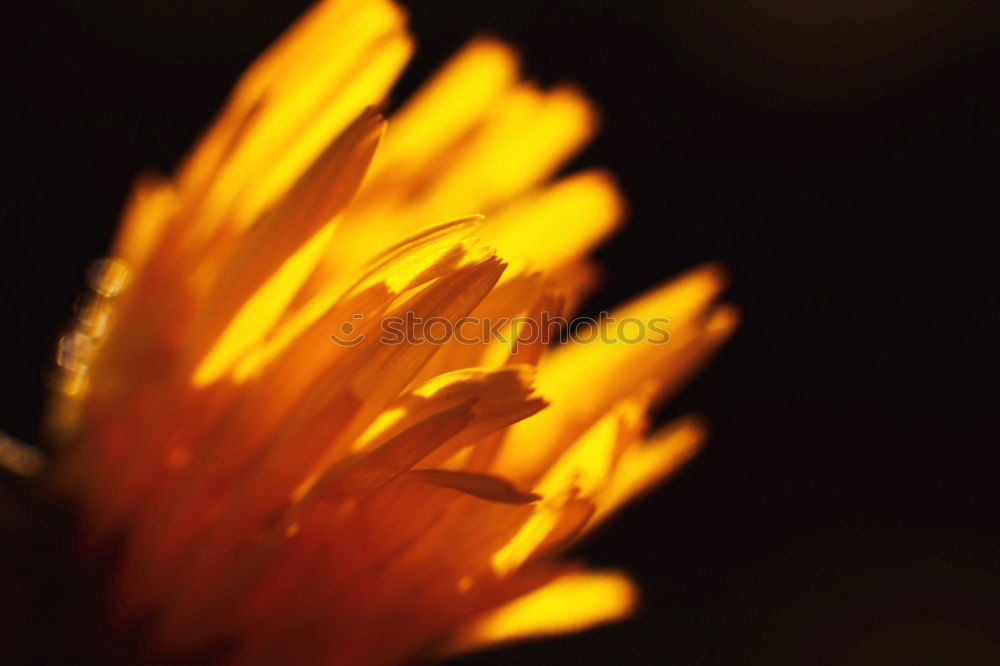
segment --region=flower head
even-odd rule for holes
[[[699,268],[590,325],[589,334],[549,348],[547,318],[567,318],[595,279],[585,255],[618,225],[625,207],[611,176],[596,170],[552,178],[595,130],[596,112],[572,85],[545,90],[521,80],[516,53],[493,38],[475,39],[387,122],[378,109],[413,49],[402,10],[384,0],[325,0],[263,55],[239,81],[225,108],[171,179],[147,174],[137,182],[109,260],[98,263],[74,330],[60,341],[60,393],[50,425],[72,444],[60,467],[60,486],[78,502],[89,544],[121,536],[120,563],[114,586],[114,614],[122,623],[145,617],[147,651],[178,657],[220,648],[230,663],[388,663],[414,656],[581,628],[625,615],[634,603],[634,588],[620,572],[589,572],[556,556],[692,454],[704,436],[699,421],[688,417],[647,436],[647,410],[691,374],[734,327],[734,310],[713,304],[724,282],[716,267]]]

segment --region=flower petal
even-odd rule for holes
[[[618,620],[628,615],[635,607],[638,595],[634,585],[625,575],[615,572],[573,572],[559,577],[545,585],[489,613],[457,631],[444,650],[448,654],[467,652],[507,642],[580,631],[598,625]]]
[[[406,473],[407,478],[434,484],[449,488],[490,501],[511,504],[525,504],[541,499],[537,494],[521,491],[507,481],[498,477],[478,473],[437,469],[416,469]]]

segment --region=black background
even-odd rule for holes
[[[581,636],[507,649],[459,663],[896,664],[1000,664],[1000,532],[996,521],[998,335],[996,247],[998,157],[1000,153],[1000,3],[934,0],[732,0],[635,2],[415,0],[408,4],[421,49],[397,90],[401,98],[473,33],[485,28],[520,45],[531,74],[546,84],[568,77],[581,83],[603,106],[606,129],[575,164],[608,166],[618,173],[634,209],[628,228],[598,253],[609,277],[587,307],[596,312],[703,260],[720,259],[733,271],[729,295],[746,313],[742,328],[717,360],[669,409],[666,416],[698,410],[714,424],[706,451],[670,484],[627,512],[578,552],[584,559],[633,572],[645,592],[644,610],[636,619]],[[146,166],[168,171],[211,117],[240,70],[308,4],[302,0],[75,1],[7,7],[3,44],[3,189],[0,197],[3,391],[0,427],[29,441],[35,437],[51,350],[91,260],[105,252],[132,175]]]

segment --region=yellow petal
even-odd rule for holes
[[[304,353],[313,359],[313,367],[317,369],[315,343],[322,342],[326,348],[330,332],[340,332],[343,325],[350,325],[352,331],[362,328],[359,323],[370,322],[386,308],[393,299],[404,291],[431,281],[455,269],[481,261],[490,254],[489,250],[470,238],[480,218],[474,217],[455,221],[426,230],[387,250],[371,261],[366,271],[359,276],[353,273],[330,275],[315,270],[301,290],[308,295],[290,307],[289,317],[277,324],[271,335],[239,364],[236,370],[237,380],[243,380],[285,352],[280,363],[288,363],[287,355],[301,350],[303,343],[310,347]],[[380,300],[385,301],[381,312],[373,306]],[[308,336],[318,328],[319,335]]]
[[[350,66],[350,57],[369,45],[379,36],[402,25],[404,17],[397,7],[383,0],[364,2],[357,0],[327,0],[317,3],[256,60],[243,75],[235,86],[220,117],[199,143],[184,165],[178,178],[185,190],[194,190],[204,186],[204,180],[212,176],[222,160],[230,153],[249,115],[260,108],[265,94],[273,98],[274,87],[281,84],[302,62],[316,61],[317,49],[334,48],[339,51],[333,58],[327,57],[327,67],[338,67],[341,74]],[[327,78],[335,80],[337,70],[323,69]],[[350,32],[354,39],[350,41],[344,38],[343,32]]]
[[[472,401],[472,412],[475,418],[474,424],[448,445],[425,461],[427,465],[434,466],[446,460],[460,448],[516,421],[534,414],[545,406],[545,402],[534,396],[532,386],[534,371],[530,366],[513,365],[495,369],[469,368],[438,376],[426,382],[418,388],[399,397],[375,420],[353,445],[353,451],[361,451],[373,447],[418,422],[447,409],[459,402]]]
[[[332,102],[328,101],[299,129],[299,133],[274,156],[270,158],[269,169],[258,170],[255,179],[243,187],[233,208],[233,221],[244,227],[255,220],[259,214],[285,194],[289,187],[319,154],[325,146],[367,107],[379,103],[412,54],[413,44],[409,36],[399,33],[384,39],[370,56],[366,56],[364,68],[352,76],[348,83],[337,92]]]
[[[612,330],[612,338],[565,345],[543,359],[539,366],[537,385],[540,394],[552,403],[552,408],[513,427],[493,470],[496,474],[525,483],[533,483],[555,459],[566,446],[606,412],[620,396],[630,394],[637,385],[669,375],[669,362],[684,353],[688,341],[706,333],[705,313],[723,286],[723,277],[718,267],[708,266],[693,271],[656,291],[614,311],[612,315],[618,323],[632,317],[648,324],[655,318],[669,318],[669,341],[657,341],[648,333],[641,341],[634,344],[622,343]],[[537,442],[546,442],[546,446],[538,446]]]
[[[350,451],[350,445],[392,401],[437,350],[433,344],[393,344],[374,333],[360,345],[354,347],[312,385],[275,434],[266,459],[261,461],[263,477],[259,481],[271,491],[284,488],[289,494],[296,488],[285,485],[295,477],[295,472],[288,473],[281,481],[268,479],[267,459],[297,459],[297,475],[304,480],[298,487],[307,489],[314,477]],[[412,300],[401,307],[428,319],[438,316],[451,322],[467,315],[490,290],[499,278],[505,266],[494,258],[457,270],[436,280]],[[332,438],[331,427],[338,426],[329,420],[326,413],[346,396],[358,399],[361,407],[347,425]],[[390,317],[403,316],[404,310],[390,310]],[[285,449],[295,442],[291,450]]]
[[[319,261],[333,236],[335,215],[347,204],[361,182],[376,148],[384,123],[377,114],[369,113],[359,118],[339,139],[331,144],[300,180],[286,199],[253,229],[229,262],[229,268],[215,279],[214,298],[207,305],[200,329],[208,335],[232,313],[237,313],[194,372],[194,385],[203,386],[217,379],[241,356],[260,341],[271,330]]]
[[[576,632],[595,626],[618,620],[628,615],[636,606],[637,592],[634,585],[625,575],[615,572],[573,572],[559,577],[547,584],[491,612],[456,632],[445,651],[451,654],[470,651],[497,644],[526,639]]]
[[[558,496],[574,489],[581,497],[589,497],[599,490],[606,481],[615,465],[621,449],[620,442],[623,429],[634,432],[636,428],[632,421],[643,420],[653,390],[641,387],[636,395],[621,401],[574,442],[558,459],[535,487],[535,491],[546,497]]]
[[[536,508],[535,512],[506,544],[495,552],[491,559],[491,564],[495,572],[502,577],[515,571],[533,555],[557,527],[563,511],[563,505],[561,500],[548,500],[539,504]]]
[[[385,178],[398,179],[456,140],[489,111],[493,103],[516,79],[518,68],[518,58],[509,46],[490,38],[480,38],[474,40],[458,53],[394,116],[391,129],[373,171],[373,179],[385,174]]]
[[[625,450],[608,479],[606,486],[595,497],[597,508],[588,529],[599,523],[626,503],[650,489],[682,465],[696,453],[706,437],[706,428],[701,418],[687,417],[671,423],[645,442],[638,442]]]
[[[266,207],[276,200],[331,140],[368,106],[379,103],[410,55],[413,43],[403,30],[404,17],[396,6],[383,0],[364,2],[344,0],[323,3],[300,23],[300,39],[283,41],[272,58],[269,52],[238,84],[218,126],[210,131],[179,178],[183,188],[205,208],[192,235],[203,238],[224,222],[244,229]]]
[[[437,174],[423,200],[417,204],[418,208],[438,217],[454,217],[469,209],[482,211],[536,184],[548,176],[592,134],[596,125],[596,114],[588,100],[576,89],[566,86],[542,93],[529,84],[519,84],[497,103],[483,128],[462,147],[459,153],[451,157],[445,170]]]
[[[483,228],[483,238],[511,263],[511,275],[524,270],[549,270],[557,268],[582,256],[609,234],[622,218],[625,207],[624,201],[610,175],[604,171],[594,170],[571,175],[539,191],[525,195],[490,216]]]
[[[277,322],[289,303],[315,266],[333,236],[334,227],[331,223],[325,227],[296,252],[286,259],[278,271],[242,306],[196,369],[192,377],[193,386],[200,387],[212,383],[228,370],[246,352],[263,338]]]

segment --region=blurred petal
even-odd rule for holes
[[[614,572],[574,572],[562,576],[490,613],[459,630],[447,645],[444,652],[451,654],[472,651],[500,643],[579,631],[620,619],[632,612],[637,600],[637,592],[632,582],[622,574]]]

